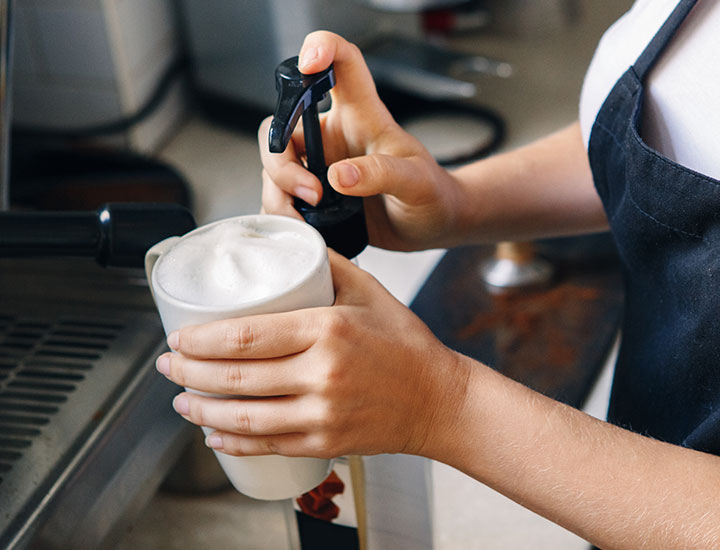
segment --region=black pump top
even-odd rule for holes
[[[335,84],[335,76],[333,66],[320,73],[306,75],[300,72],[297,65],[298,57],[294,57],[286,60],[277,67],[275,73],[278,98],[270,131],[270,151],[276,153],[283,152],[289,143],[293,131],[300,117],[307,108],[323,99],[325,95]]]
[[[283,61],[276,69],[276,86],[278,98],[269,134],[270,152],[279,153],[285,150],[298,121],[302,115],[308,169],[321,180],[324,194],[316,207],[299,199],[295,199],[295,206],[307,222],[321,233],[329,247],[349,258],[353,258],[367,246],[368,238],[362,198],[343,195],[335,191],[328,182],[317,104],[335,84],[335,75],[333,66],[319,73],[308,75],[299,72],[297,56]]]

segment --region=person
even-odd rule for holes
[[[173,407],[190,422],[214,428],[207,445],[233,455],[341,456],[346,454],[411,453],[447,463],[604,549],[720,549],[720,324],[716,322],[720,301],[720,192],[717,125],[717,72],[719,1],[640,0],[604,37],[592,63],[581,98],[581,121],[515,151],[500,154],[451,171],[439,167],[421,144],[402,130],[379,100],[359,49],[333,33],[317,32],[307,36],[300,54],[300,70],[312,74],[334,63],[337,79],[333,108],[322,119],[330,182],[339,192],[364,197],[371,244],[389,249],[408,250],[611,230],[622,261],[627,293],[622,338],[607,423],[543,396],[444,346],[417,317],[354,264],[330,251],[337,300],[335,306],[211,323],[170,334],[167,341],[174,352],[158,359],[158,369],[176,383],[208,392],[250,396],[254,399],[213,399],[181,392]],[[267,152],[268,120],[259,131],[263,165],[263,210],[296,217],[293,196],[315,204],[322,193],[318,180],[303,167],[300,128],[285,154]]]

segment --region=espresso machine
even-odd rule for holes
[[[11,106],[9,93],[12,56],[13,0],[0,0],[0,504],[0,548],[15,550],[25,548],[108,548],[153,494],[191,435],[190,427],[173,413],[170,402],[177,388],[155,374],[154,359],[166,349],[164,335],[141,269],[146,248],[159,240],[191,230],[196,225],[188,210],[176,204],[109,204],[92,211],[36,211],[12,208],[10,201],[9,163]]]

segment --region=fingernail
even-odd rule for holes
[[[298,69],[302,70],[304,68],[315,60],[319,57],[319,53],[317,47],[309,47],[301,53],[299,58],[298,65]]]
[[[205,444],[209,447],[215,449],[223,449],[223,441],[222,437],[217,435],[212,434],[206,437]]]
[[[358,183],[359,177],[359,171],[353,164],[345,162],[346,163],[341,163],[335,164],[331,167],[331,171],[334,172],[332,179],[342,187],[351,187]]]
[[[187,398],[184,394],[180,394],[174,398],[173,402],[173,406],[176,412],[182,415],[188,415],[190,411],[189,402]]]
[[[301,186],[295,187],[294,194],[299,198],[312,205],[316,205],[319,199],[318,193],[314,190],[307,187]]]
[[[156,367],[157,371],[166,376],[170,375],[170,358],[168,354],[164,354],[159,356],[156,362]]]
[[[167,343],[170,348],[176,351],[179,347],[179,332],[177,331],[173,331],[168,335],[167,339]]]

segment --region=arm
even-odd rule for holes
[[[457,233],[459,243],[478,243],[502,240],[529,240],[542,237],[579,234],[607,229],[607,222],[600,199],[595,189],[586,151],[578,122],[568,127],[517,150],[497,155],[461,168],[453,172],[462,190],[457,208]]]
[[[611,425],[541,395],[464,357],[472,372],[463,405],[446,425],[432,430],[438,437],[429,441],[423,453],[450,464],[539,514],[561,525],[605,550],[678,549],[716,548],[720,546],[720,458],[654,440]]]
[[[371,244],[389,249],[406,250],[596,231],[606,226],[602,205],[595,191],[582,138],[577,124],[515,151],[499,155],[450,172],[439,166],[424,147],[397,124],[378,97],[370,74],[358,49],[338,36],[322,31],[307,36],[300,55],[300,69],[308,74],[322,70],[334,63],[338,83],[332,91],[333,107],[322,119],[326,159],[330,164],[328,175],[330,184],[341,193],[364,197]],[[303,147],[302,128],[298,125],[287,151],[281,154],[271,154],[268,149],[269,118],[259,129],[259,142],[263,163],[263,206],[266,212],[298,216],[292,206],[292,194],[315,204],[322,191],[320,182],[302,166]]]
[[[373,278],[336,254],[330,254],[337,297],[335,306],[225,321],[185,329],[168,337],[171,347],[180,353],[163,355],[157,368],[177,384],[209,392],[252,396],[256,399],[214,399],[183,393],[176,398],[175,409],[191,422],[217,429],[206,442],[222,452],[239,455],[278,453],[290,456],[331,456],[401,452],[421,455],[447,463],[606,550],[720,548],[720,458],[660,442],[620,429],[545,397],[442,345],[419,319],[387,293]]]

